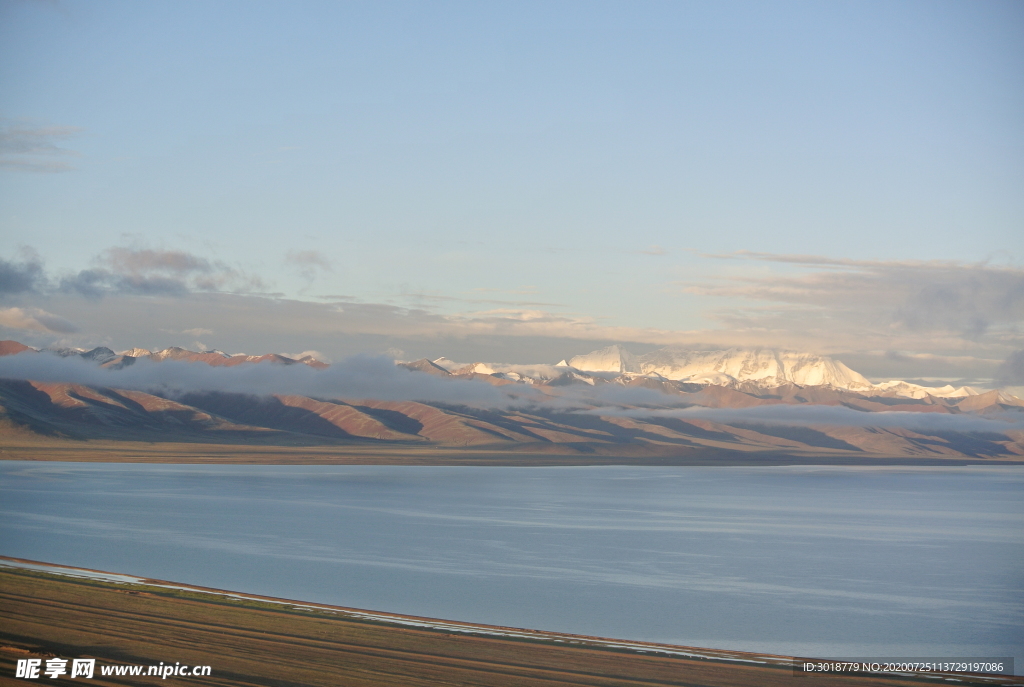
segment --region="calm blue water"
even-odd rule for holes
[[[699,646],[813,656],[1015,656],[1024,663],[1024,469],[1017,467],[951,468],[687,468],[621,467],[517,468],[358,466],[191,466],[0,462],[0,554],[273,596],[448,619]]]

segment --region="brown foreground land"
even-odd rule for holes
[[[679,685],[708,686],[895,687],[946,682],[934,678],[900,677],[793,675],[790,658],[694,649],[706,659],[639,652],[673,648],[660,645],[611,646],[609,640],[440,622],[434,627],[411,627],[400,623],[424,619],[374,614],[370,619],[351,609],[305,604],[191,588],[169,588],[155,579],[129,584],[0,567],[0,685],[32,684],[14,677],[17,658],[97,658],[94,685],[154,684],[158,677],[102,677],[98,666],[114,664],[155,665],[161,662],[212,666],[212,675],[198,678],[171,677],[209,685],[345,686],[461,685],[522,687]],[[956,684],[1020,684],[1019,678],[980,678],[974,681],[960,677]],[[81,681],[62,678],[45,683],[75,684]],[[512,632],[516,637],[493,636],[501,632]]]
[[[798,451],[734,450],[719,448],[674,448],[656,452],[644,447],[601,447],[600,451],[587,447],[523,447],[518,450],[480,447],[373,445],[284,446],[216,443],[121,441],[107,440],[76,440],[31,436],[6,432],[0,426],[0,460],[135,463],[340,465],[479,465],[502,466],[605,465],[745,466],[792,465],[889,465],[948,466],[989,464],[1008,465],[1024,464],[1021,456],[988,456],[979,458],[940,455],[916,456],[855,453],[822,449]]]

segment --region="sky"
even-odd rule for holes
[[[38,346],[188,347],[252,353],[316,351],[329,360],[360,353],[521,363],[553,362],[617,342],[639,354],[660,346],[788,348],[832,355],[871,378],[996,381],[1024,376],[1024,5],[1018,2],[535,3],[115,2],[0,0],[0,337]]]

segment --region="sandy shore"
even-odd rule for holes
[[[83,441],[5,435],[0,431],[0,460],[135,463],[207,464],[368,465],[464,465],[497,466],[618,465],[689,466],[848,465],[876,466],[885,465],[946,466],[979,465],[1024,465],[1019,455],[978,458],[930,456],[891,456],[822,450],[808,451],[749,451],[718,449],[705,449],[655,453],[635,447],[632,453],[621,447],[619,454],[609,447],[604,454],[573,451],[563,446],[561,451],[511,450],[436,446],[376,445],[283,446],[91,440]]]
[[[500,685],[504,686],[609,685],[806,686],[944,684],[1021,684],[1019,679],[996,677],[954,682],[936,678],[794,675],[792,657],[626,641],[448,621],[263,597],[117,574],[0,557],[0,684],[27,684],[13,678],[16,660],[30,657],[97,658],[97,665],[175,663],[212,666],[211,675],[200,680],[210,685]],[[159,677],[97,677],[91,684],[148,684]]]

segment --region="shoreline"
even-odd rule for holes
[[[650,642],[617,639],[431,618],[287,599],[172,582],[156,579],[22,559],[0,555],[0,568],[26,570],[93,581],[170,590],[206,595],[226,601],[246,601],[280,606],[282,610],[332,614],[355,620],[405,627],[418,628],[476,636],[497,637],[544,642],[571,643],[582,646],[613,649],[642,654],[650,653],[735,663],[752,663],[790,668],[794,657],[789,656],[682,646]]]
[[[158,442],[39,440],[29,441],[0,436],[0,460],[13,461],[112,463],[299,465],[406,465],[491,466],[748,466],[967,466],[986,465],[1015,466],[1024,465],[1024,456],[1006,456],[978,458],[958,456],[896,456],[823,450],[810,452],[782,451],[745,451],[714,448],[663,453],[627,451],[617,453],[609,449],[598,452],[579,450],[546,451],[494,449],[447,446],[379,446],[351,445],[287,446]]]
[[[269,597],[50,563],[0,556],[0,617],[5,617],[0,662],[5,665],[27,655],[74,657],[85,656],[128,663],[184,660],[213,666],[213,678],[223,675],[228,663],[236,676],[210,684],[338,684],[328,671],[323,680],[296,679],[306,663],[280,665],[279,657],[301,647],[306,659],[344,671],[352,661],[380,677],[351,684],[442,684],[446,679],[424,677],[442,666],[474,676],[471,684],[519,685],[604,684],[801,685],[837,685],[886,686],[916,684],[1024,685],[1020,677],[936,674],[864,675],[794,674],[795,657],[605,638],[436,619]],[[250,675],[237,675],[247,665]],[[46,621],[48,614],[60,622]]]

